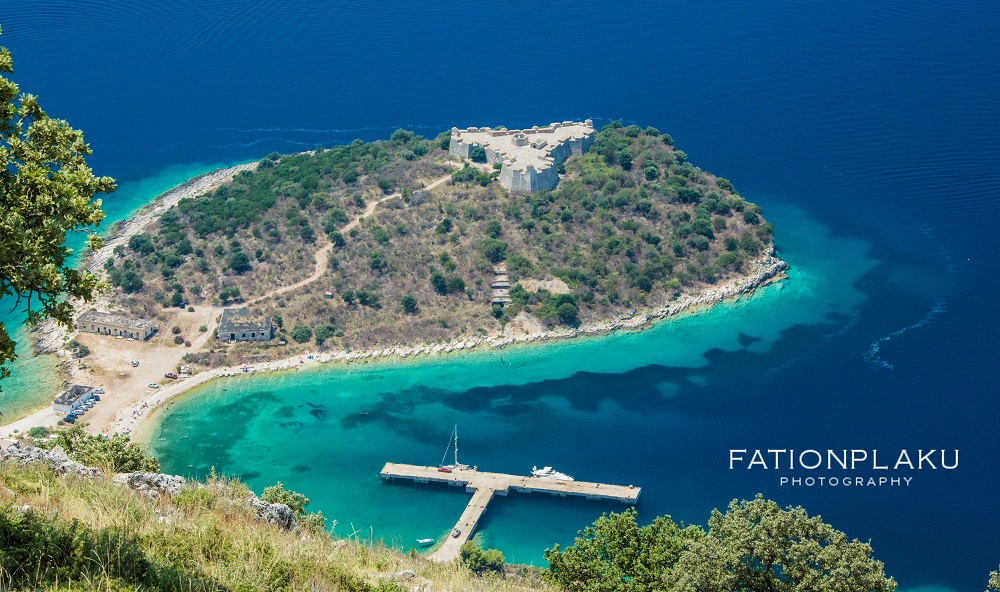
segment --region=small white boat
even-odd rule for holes
[[[430,545],[434,543],[434,539],[430,538],[423,538],[421,539],[417,539],[417,543],[422,546],[426,546]]]
[[[546,479],[568,481],[574,481],[573,477],[561,472],[556,471],[551,467],[547,466],[540,469],[534,466],[533,466],[531,474],[532,476]]]

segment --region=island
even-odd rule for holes
[[[774,255],[772,223],[726,179],[701,170],[660,130],[613,122],[599,131],[587,120],[558,122],[526,129],[456,127],[431,140],[401,129],[384,141],[352,143],[298,154],[271,154],[260,161],[204,175],[166,194],[114,230],[103,248],[85,258],[83,265],[103,276],[108,288],[94,304],[80,309],[75,332],[43,331],[38,347],[67,356],[72,386],[101,387],[105,401],[88,412],[86,420],[95,431],[131,432],[150,407],[217,376],[297,367],[336,360],[353,361],[438,354],[481,347],[639,329],[658,319],[748,293],[782,275],[787,265]],[[4,429],[51,424],[65,418],[45,409]]]

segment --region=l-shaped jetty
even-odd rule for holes
[[[460,548],[471,536],[494,494],[506,496],[511,489],[517,492],[542,492],[560,496],[580,496],[595,500],[614,500],[630,504],[636,504],[641,488],[630,485],[626,486],[591,482],[562,480],[479,471],[471,468],[458,467],[447,473],[435,467],[401,464],[387,462],[379,474],[383,480],[405,479],[420,483],[445,483],[451,486],[463,486],[474,494],[449,537],[429,558],[435,562],[447,562],[458,558]]]

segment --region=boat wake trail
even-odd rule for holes
[[[878,339],[871,344],[862,357],[877,370],[893,370],[894,366],[879,356],[881,346],[893,338],[911,330],[925,326],[938,316],[946,311],[945,305],[946,301],[943,299],[937,301],[922,319],[916,323],[905,327]]]

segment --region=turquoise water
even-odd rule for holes
[[[709,378],[697,371],[708,365],[707,351],[766,353],[788,328],[800,324],[824,324],[831,314],[852,315],[865,297],[851,285],[876,264],[863,241],[829,236],[828,230],[795,207],[769,207],[790,264],[789,278],[745,298],[635,332],[420,359],[347,366],[333,365],[312,371],[216,381],[172,404],[149,438],[166,471],[204,476],[210,469],[245,479],[257,492],[278,480],[311,498],[310,507],[337,521],[336,533],[378,537],[407,549],[419,538],[442,536],[452,527],[470,497],[460,490],[424,485],[382,484],[377,473],[386,461],[434,465],[441,459],[452,425],[459,424],[462,461],[489,470],[525,474],[532,465],[552,465],[581,479],[649,485],[645,473],[657,467],[640,457],[658,450],[627,450],[633,434],[656,430],[685,432],[684,418],[663,405],[689,386],[710,390]],[[494,501],[479,532],[482,541],[503,550],[509,560],[540,564],[542,551],[554,542],[568,543],[577,530],[605,511],[621,509],[619,504],[512,494]],[[584,373],[612,376],[652,367],[690,370],[683,378],[658,380],[654,392],[588,393],[583,398],[567,397],[565,383]],[[672,512],[660,492],[643,493],[643,511]],[[703,521],[712,506],[703,504],[688,520]]]

